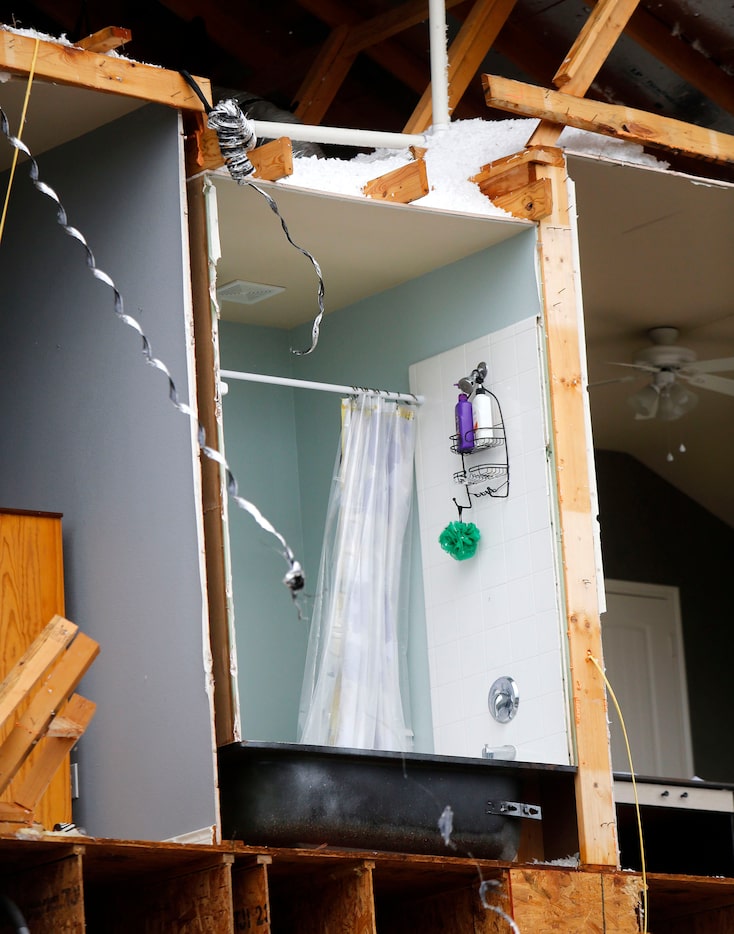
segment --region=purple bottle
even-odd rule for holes
[[[458,453],[467,453],[473,450],[474,444],[474,434],[473,413],[472,406],[465,393],[460,393],[458,399],[455,409],[455,418],[457,439],[456,444],[456,449]]]

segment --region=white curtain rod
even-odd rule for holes
[[[380,396],[387,399],[422,405],[424,401],[424,396],[363,387],[334,384],[260,374],[228,370],[222,369],[219,373],[223,379],[232,379],[323,391],[348,395],[363,394]]]

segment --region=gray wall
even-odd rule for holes
[[[734,782],[734,748],[728,739],[727,726],[734,718],[731,661],[734,650],[734,628],[732,624],[731,576],[734,565],[734,530],[629,455],[617,452],[597,451],[595,455],[599,497],[602,552],[605,576],[609,578],[679,587],[686,664],[695,773],[706,780]]]
[[[222,367],[352,385],[408,391],[408,369],[411,364],[539,312],[539,298],[535,273],[535,230],[325,317],[318,348],[308,357],[293,357],[289,347],[307,347],[310,341],[310,322],[289,333],[222,322]],[[243,449],[241,464],[247,467],[246,482],[241,482],[242,494],[258,491],[257,505],[270,517],[278,515],[303,550],[299,555],[307,572],[307,593],[316,585],[328,498],[340,431],[339,396],[312,391],[264,387],[231,381],[223,412],[227,457],[241,480],[232,452]],[[267,556],[262,550],[257,560],[249,549],[246,553],[242,535],[255,542],[258,534],[252,530],[232,530],[232,560],[243,735],[247,738],[295,742],[297,713],[309,624],[298,621],[280,582],[285,565],[275,555]],[[416,522],[413,543],[412,610],[408,637],[412,721],[417,751],[432,752],[431,726],[421,569]],[[296,450],[279,466],[276,483],[273,452],[283,449],[272,441],[280,420],[290,429],[295,424]],[[278,705],[271,696],[266,706],[258,697],[257,684],[277,678],[280,685]],[[262,588],[264,555],[274,570],[269,572],[272,583]],[[244,421],[247,409],[256,420],[260,408],[260,427]],[[275,409],[268,417],[263,400],[269,396]],[[258,653],[275,667],[263,670]],[[244,439],[240,433],[246,424],[250,435]],[[249,566],[258,567],[256,575],[250,575]],[[256,458],[252,446],[261,448]]]
[[[0,504],[9,507],[63,512],[67,615],[101,644],[101,653],[82,685],[82,693],[97,703],[97,713],[79,748],[81,795],[74,818],[95,836],[158,839],[213,824],[216,818],[210,719],[202,656],[202,596],[199,575],[194,478],[188,421],[168,403],[166,380],[142,360],[139,337],[114,316],[111,290],[90,276],[81,246],[56,225],[54,205],[33,188],[22,165],[14,182],[8,223],[0,250],[0,395],[4,401],[0,411]],[[156,354],[168,364],[185,398],[186,378],[177,113],[151,106],[40,157],[41,177],[57,191],[67,209],[70,223],[78,227],[92,246],[98,265],[115,279],[130,313],[141,321]]]

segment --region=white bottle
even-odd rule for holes
[[[484,388],[480,382],[476,388],[472,401],[472,405],[474,421],[474,442],[475,448],[488,446],[495,437],[494,426],[494,408],[492,396]]]

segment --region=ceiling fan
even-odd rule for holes
[[[636,353],[632,363],[615,363],[614,365],[629,367],[653,374],[650,383],[627,398],[628,403],[634,410],[636,419],[643,420],[656,418],[667,421],[678,419],[692,410],[698,404],[698,396],[687,387],[689,385],[734,397],[734,380],[712,375],[719,372],[734,371],[734,357],[698,361],[693,350],[677,344],[679,330],[674,327],[655,327],[646,332],[651,344]],[[628,377],[622,379],[634,379],[639,377]]]

